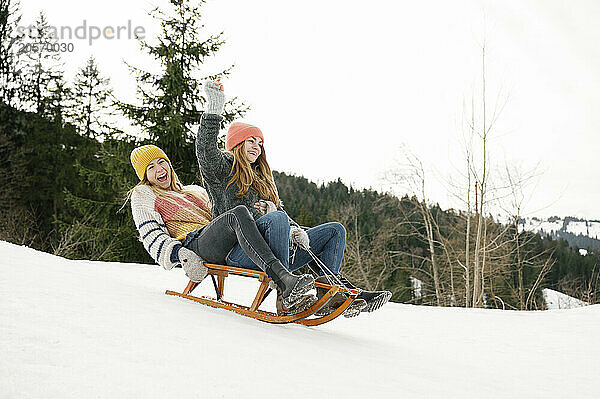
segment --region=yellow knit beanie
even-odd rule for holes
[[[157,158],[164,158],[170,165],[171,163],[169,159],[162,149],[154,145],[145,145],[136,148],[132,151],[130,156],[131,162],[140,180],[144,178],[147,166],[149,165],[151,161]]]

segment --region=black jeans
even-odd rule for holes
[[[240,205],[223,213],[201,229],[197,236],[184,246],[193,251],[206,262],[225,265],[227,255],[238,243],[251,260],[264,271],[274,263],[279,261],[273,253],[258,229],[255,221],[245,206]]]

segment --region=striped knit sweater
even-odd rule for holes
[[[201,187],[193,185],[184,186],[185,190],[192,192],[193,194],[183,194],[169,191],[164,195],[157,196],[149,185],[139,185],[133,191],[131,197],[132,214],[136,227],[140,234],[140,238],[146,250],[157,263],[166,269],[171,269],[179,263],[178,252],[188,233],[204,226],[209,223],[212,218],[210,211],[210,203],[205,190]]]

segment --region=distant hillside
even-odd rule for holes
[[[556,240],[563,238],[568,242],[570,246],[586,249],[600,249],[600,220],[588,220],[571,217],[562,218],[554,216],[547,219],[533,218],[528,218],[520,220],[520,227],[526,230],[539,233],[542,237],[548,236]]]
[[[334,220],[346,225],[348,242],[342,269],[355,281],[361,281],[361,267],[366,270],[368,281],[376,281],[378,288],[384,288],[393,292],[392,300],[396,302],[434,304],[434,290],[430,270],[430,250],[422,234],[424,228],[416,207],[418,200],[407,196],[400,198],[370,190],[357,190],[347,186],[339,180],[318,185],[303,177],[273,172],[280,195],[289,214],[301,224],[308,227]],[[488,257],[488,270],[503,268],[494,280],[494,293],[491,297],[501,297],[507,306],[516,308],[515,293],[519,291],[514,282],[521,277],[534,290],[537,303],[543,304],[542,288],[549,288],[594,304],[600,288],[600,254],[593,250],[600,248],[600,222],[568,218],[562,219],[555,217],[547,220],[523,219],[520,224],[520,241],[528,243],[525,251],[531,260],[521,273],[512,266],[501,263],[497,259],[508,259],[508,263],[514,260],[515,254],[500,253],[495,258]],[[430,210],[441,229],[435,231],[437,261],[446,280],[444,286],[448,291],[460,289],[459,278],[463,269],[456,259],[460,259],[460,253],[451,261],[440,245],[442,239],[454,248],[464,248],[465,240],[461,233],[464,214],[451,210],[443,210],[437,205],[430,205]],[[538,283],[540,265],[550,257],[552,266]],[[507,228],[490,218],[487,231],[501,231]],[[420,295],[415,294],[414,279],[421,281]],[[593,251],[578,251],[589,248]]]

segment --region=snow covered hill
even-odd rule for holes
[[[528,312],[425,307],[389,303],[379,311],[352,319],[339,319],[313,329],[299,325],[272,325],[164,294],[165,288],[181,290],[187,281],[180,269],[168,272],[156,266],[82,261],[72,261],[0,241],[0,399],[23,398],[351,398],[599,398],[600,384],[600,305],[575,309]],[[236,278],[225,296],[249,299],[258,282]]]
[[[539,233],[543,236],[550,235],[553,239],[564,238],[572,246],[583,248],[587,247],[600,249],[600,221],[596,220],[587,220],[570,217],[560,218],[555,216],[547,219],[535,218],[537,217],[522,219],[519,224],[521,229]]]
[[[588,305],[588,303],[560,292],[546,288],[542,290],[544,300],[548,309],[571,309],[586,306]]]

